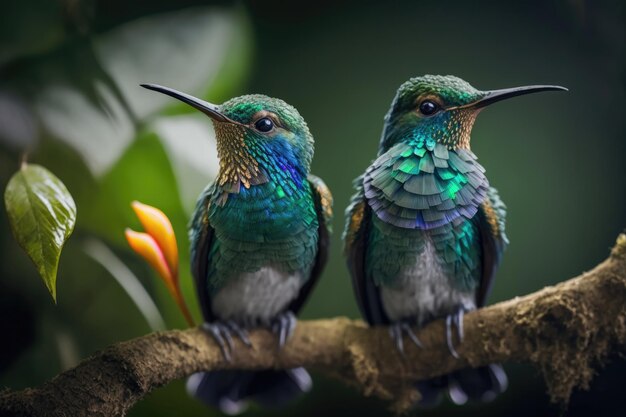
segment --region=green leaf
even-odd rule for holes
[[[63,245],[72,232],[76,221],[76,207],[72,197],[63,183],[49,171],[41,166],[24,164],[20,171],[13,175],[8,184],[5,193],[5,204],[13,233],[19,245],[24,249],[36,266],[38,271],[56,303],[56,281],[59,258]]]

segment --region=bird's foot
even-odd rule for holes
[[[272,332],[278,335],[278,345],[279,349],[282,349],[286,342],[292,335],[294,331],[296,326],[297,320],[294,314],[290,311],[287,311],[280,314],[271,321],[270,326]]]
[[[241,326],[236,322],[232,320],[229,320],[224,323],[241,341],[247,348],[252,348],[253,346],[249,339],[247,330],[245,327]]]
[[[389,333],[391,337],[394,342],[397,349],[401,355],[404,355],[404,346],[403,337],[405,333],[413,343],[420,348],[424,348],[421,342],[415,334],[412,329],[411,324],[407,321],[400,321],[389,326]]]
[[[463,320],[466,310],[461,307],[455,313],[451,314],[446,317],[446,341],[448,349],[451,355],[457,359],[461,358],[460,357],[454,346],[452,338],[452,326],[456,327],[456,332],[459,344],[463,342],[464,336]]]
[[[222,354],[227,361],[230,361],[232,357],[231,354],[233,350],[233,334],[241,340],[243,344],[249,347],[253,347],[250,341],[246,330],[240,326],[235,322],[231,320],[226,321],[218,321],[211,323],[203,323],[201,327],[206,332],[211,335],[220,348]]]

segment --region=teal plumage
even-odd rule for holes
[[[403,334],[407,335],[417,346],[421,344],[409,326],[421,326],[434,319],[446,318],[446,337],[450,352],[457,357],[452,341],[451,328],[454,322],[461,341],[463,313],[484,305],[507,242],[504,229],[506,210],[495,189],[490,187],[483,168],[470,148],[470,133],[476,117],[482,108],[502,99],[532,92],[563,88],[550,86],[539,86],[481,92],[455,76],[426,76],[410,79],[400,87],[387,114],[377,158],[355,182],[356,192],[346,212],[345,249],[359,307],[366,320],[373,325],[390,325],[390,332],[400,352],[404,351]],[[453,402],[462,403],[469,399],[485,399],[493,397],[506,387],[506,377],[499,366],[492,365],[476,370],[461,371],[442,380],[419,383],[423,404],[434,404],[445,386]]]
[[[220,290],[225,281],[236,278],[243,272],[253,272],[270,263],[278,266],[288,272],[300,272],[303,279],[308,280],[318,251],[319,227],[312,188],[308,181],[304,181],[300,189],[288,191],[281,197],[276,190],[280,185],[269,175],[270,179],[267,183],[241,190],[239,194],[230,196],[223,206],[216,203],[222,194],[213,187],[203,194],[198,205],[214,231],[215,235],[208,259],[207,290],[212,294]],[[197,229],[193,224],[190,228],[193,249],[197,247]],[[204,205],[209,209],[203,211]]]
[[[261,95],[250,95],[234,98],[218,106],[161,86],[147,85],[148,88],[168,94],[189,104],[211,117],[214,123],[220,167],[216,180],[201,193],[189,226],[192,271],[200,306],[205,321],[203,328],[214,337],[226,358],[230,358],[233,336],[250,346],[246,331],[248,327],[265,326],[278,333],[281,348],[296,325],[295,317],[311,292],[326,262],[332,212],[332,195],[322,180],[309,174],[313,151],[313,138],[305,122],[296,109],[281,100]],[[200,400],[229,414],[243,412],[249,400],[272,407],[280,406],[311,387],[311,378],[303,367],[282,371],[224,371],[194,374],[188,381],[188,390]]]
[[[375,284],[393,287],[398,283],[401,271],[410,267],[416,263],[416,257],[423,251],[427,239],[432,239],[440,261],[447,276],[451,277],[449,284],[461,291],[472,291],[477,288],[480,278],[480,259],[482,254],[477,226],[469,220],[464,221],[458,225],[448,225],[435,229],[430,235],[426,235],[420,230],[405,232],[389,226],[376,217],[372,217],[370,227],[371,233],[368,240],[366,257],[367,261],[366,268],[370,273]]]

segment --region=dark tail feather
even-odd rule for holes
[[[492,364],[487,366],[476,368],[471,368],[460,370],[445,376],[418,382],[416,387],[420,392],[422,397],[418,403],[419,406],[426,407],[432,407],[436,405],[441,401],[443,392],[447,389],[448,396],[453,403],[460,405],[465,404],[468,400],[486,402],[492,401],[498,395],[506,390],[508,384],[508,380],[504,371],[499,364]]]
[[[300,395],[311,390],[312,386],[312,380],[309,374],[303,367],[282,371],[265,371],[256,374],[250,386],[251,398],[257,403],[268,408],[275,408],[284,406]]]
[[[226,414],[234,415],[243,412],[247,407],[247,402],[251,400],[265,407],[275,408],[284,406],[301,394],[310,390],[312,386],[312,381],[307,371],[303,367],[282,371],[220,371],[195,373],[187,379],[187,391],[193,396],[209,406],[216,407]]]
[[[474,401],[488,402],[493,400],[500,394],[505,391],[508,385],[508,380],[504,371],[500,364],[491,364],[486,366],[477,368],[470,368],[457,371],[449,375],[448,387],[449,395],[452,401],[457,404],[464,404],[467,400]]]
[[[447,387],[447,376],[444,376],[417,382],[416,387],[420,393],[421,397],[417,404],[419,406],[425,408],[431,408],[437,406],[441,402],[445,388]]]

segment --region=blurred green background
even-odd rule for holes
[[[310,0],[289,3],[270,0],[237,3],[190,0],[123,1],[119,0],[23,0],[0,4],[0,186],[3,190],[25,151],[30,161],[46,166],[66,184],[78,206],[78,226],[61,256],[58,283],[58,306],[54,306],[33,265],[12,239],[3,205],[0,215],[0,385],[15,389],[39,384],[100,348],[152,331],[145,318],[112,275],[125,284],[138,279],[154,299],[168,328],[185,325],[154,273],[126,247],[122,232],[126,226],[140,228],[128,204],[135,199],[161,208],[172,220],[180,243],[183,291],[197,313],[189,275],[185,225],[198,193],[217,171],[211,121],[166,97],[138,88],[140,82],[156,82],[217,102],[245,93],[262,93],[281,98],[300,109],[317,140],[313,171],[324,179],[334,193],[336,217],[331,260],[302,317],[359,316],[341,254],[342,214],[351,194],[351,182],[374,158],[384,115],[398,86],[409,77],[427,73],[457,75],[482,90],[529,84],[561,84],[571,92],[528,96],[497,104],[481,114],[473,130],[472,147],[509,208],[507,230],[511,242],[491,297],[491,303],[525,294],[586,271],[603,259],[626,222],[625,49],[624,2],[620,0],[484,1],[397,1],[393,2]],[[447,405],[413,415],[563,416],[562,408],[549,404],[540,374],[529,364],[508,364],[511,388],[492,404],[457,407]],[[314,392],[278,415],[386,415],[386,406],[316,374]],[[619,415],[625,404],[626,365],[616,358],[595,380],[589,392],[576,392],[566,415]],[[186,397],[181,380],[155,392],[131,411],[130,416],[218,415]],[[265,415],[269,412],[253,408],[247,415]]]

